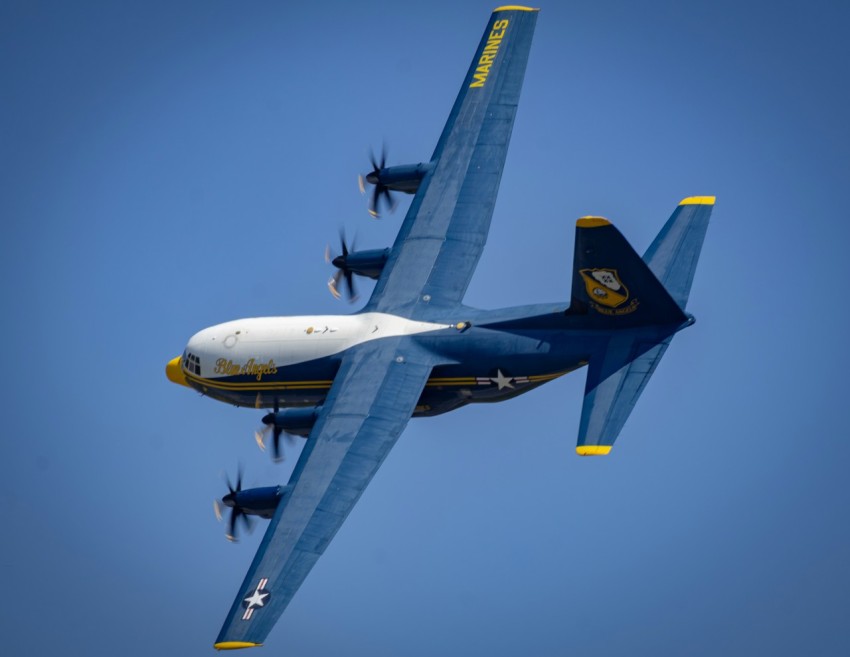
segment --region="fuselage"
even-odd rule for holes
[[[563,306],[537,306],[494,311],[461,310],[455,316],[426,321],[417,321],[382,313],[367,312],[351,315],[269,317],[234,320],[205,329],[191,337],[182,356],[169,363],[169,378],[189,386],[214,399],[234,405],[261,408],[310,406],[322,404],[333,382],[343,353],[363,342],[405,335],[442,357],[446,364],[434,368],[413,415],[437,415],[469,403],[502,401],[532,389],[584,365],[597,336],[563,327]],[[538,319],[548,316],[560,324],[550,326]],[[523,318],[539,318],[524,326]]]

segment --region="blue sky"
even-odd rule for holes
[[[845,33],[850,11],[836,2],[600,2],[543,3],[490,237],[466,301],[485,308],[568,298],[575,218],[589,214],[608,216],[641,252],[683,196],[713,194],[718,198],[690,301],[697,324],[676,338],[608,459],[580,459],[573,454],[585,376],[579,372],[515,400],[412,423],[270,636],[265,651],[291,655],[799,655],[836,655],[850,650],[850,542],[845,374],[850,365],[846,279],[850,56]],[[407,204],[379,222],[368,217],[355,177],[368,169],[368,150],[386,140],[393,163],[419,162],[430,155],[494,3],[317,2],[55,3],[11,1],[0,3],[0,208],[5,400],[0,483],[0,625],[5,655],[120,654],[207,655],[262,534],[262,526],[236,546],[226,542],[211,507],[241,460],[250,486],[285,481],[295,459],[274,466],[251,439],[261,413],[218,404],[167,382],[163,366],[204,326],[244,316],[350,312],[327,293],[323,249],[343,225],[363,249],[391,244]]]

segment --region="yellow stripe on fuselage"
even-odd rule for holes
[[[326,389],[331,387],[333,380],[294,381],[280,381],[258,382],[254,381],[244,382],[229,382],[199,377],[184,371],[184,374],[188,380],[201,386],[205,386],[218,389],[229,390],[255,391],[272,390],[307,389]]]
[[[200,377],[183,370],[183,374],[187,380],[199,386],[223,390],[250,392],[258,392],[274,390],[314,390],[329,389],[334,381],[330,380],[278,381],[256,382],[258,381],[238,382],[222,381]],[[429,387],[446,386],[478,386],[478,379],[474,377],[431,377],[425,385]],[[531,383],[545,382],[560,377],[574,370],[571,369],[550,374],[529,376],[525,377]]]
[[[570,369],[562,372],[558,372],[553,374],[528,376],[527,378],[530,382],[547,381],[560,377],[569,373],[574,370]]]

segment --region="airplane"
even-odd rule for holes
[[[273,455],[279,456],[279,437],[292,434],[307,438],[287,484],[242,491],[241,474],[222,502],[231,509],[229,534],[235,534],[236,519],[254,515],[269,518],[269,525],[215,642],[215,649],[237,649],[261,645],[364,491],[411,417],[436,416],[471,403],[503,402],[585,366],[587,374],[576,448],[578,456],[607,456],[628,417],[675,334],[696,321],[685,309],[715,197],[691,195],[680,202],[644,255],[640,257],[613,224],[603,217],[587,216],[577,219],[570,301],[481,311],[463,304],[463,298],[485,244],[516,113],[538,9],[506,5],[493,11],[431,159],[424,164],[387,167],[383,154],[365,181],[375,186],[370,211],[393,189],[414,194],[392,248],[365,252],[349,251],[343,237],[343,254],[334,260],[341,273],[331,281],[333,292],[343,276],[350,287],[355,274],[378,279],[370,298],[360,311],[347,315],[242,318],[207,328],[191,337],[182,355],[167,363],[166,377],[221,402],[270,411],[262,420],[273,433]]]

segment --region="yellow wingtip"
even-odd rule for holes
[[[693,197],[689,197],[682,200],[679,205],[714,205],[716,197],[714,196],[695,196]]]
[[[591,456],[606,455],[610,453],[612,446],[610,445],[583,445],[581,446],[577,446],[576,453],[581,456]]]
[[[180,385],[189,387],[182,369],[181,362],[181,357],[176,357],[167,363],[166,368],[166,375],[169,380]]]
[[[539,11],[539,8],[534,8],[522,6],[514,5],[508,5],[499,7],[493,10],[494,13],[502,11],[525,11],[534,12]]]
[[[611,225],[609,221],[603,217],[591,216],[586,216],[578,219],[576,225],[583,228],[591,228]]]
[[[220,642],[213,645],[216,650],[230,650],[264,646],[260,643],[233,641],[228,641],[226,642]]]

